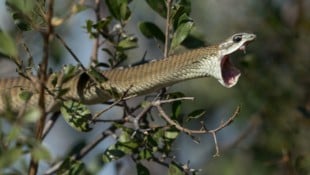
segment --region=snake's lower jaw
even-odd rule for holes
[[[240,72],[231,62],[228,55],[225,55],[221,60],[221,77],[218,81],[224,86],[228,88],[230,88],[236,85],[241,74]]]

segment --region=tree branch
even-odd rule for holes
[[[156,107],[160,114],[166,121],[169,124],[173,126],[177,129],[191,136],[193,135],[191,134],[203,134],[207,133],[212,134],[214,140],[216,151],[217,152],[213,155],[215,156],[219,156],[219,148],[217,140],[216,133],[230,124],[231,124],[236,117],[239,113],[240,111],[240,107],[238,106],[232,116],[229,117],[225,122],[221,124],[216,128],[212,130],[208,130],[204,125],[201,130],[193,130],[183,127],[169,117],[166,113],[161,106],[161,102],[160,101],[156,101],[151,104]]]
[[[47,22],[47,30],[46,32],[42,32],[44,42],[43,49],[43,54],[42,61],[40,69],[40,72],[38,73],[39,83],[39,108],[41,112],[41,115],[39,119],[36,124],[36,131],[35,136],[37,140],[41,141],[42,139],[43,133],[46,117],[45,96],[45,83],[47,80],[47,72],[49,53],[49,44],[53,34],[53,27],[51,21],[52,21],[53,13],[53,9],[54,1],[52,0],[48,0],[47,3],[47,13],[45,17]],[[37,173],[38,168],[39,160],[35,160],[35,156],[31,153],[31,157],[28,174],[31,175],[36,175]]]

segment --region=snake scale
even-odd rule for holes
[[[84,104],[93,104],[102,103],[113,98],[110,92],[112,91],[118,94],[126,94],[126,96],[136,96],[148,93],[156,90],[185,80],[203,77],[212,77],[218,80],[224,86],[229,88],[236,84],[240,75],[240,71],[230,62],[229,55],[238,50],[244,50],[246,45],[257,37],[253,34],[249,33],[237,33],[218,44],[188,51],[184,53],[170,56],[166,58],[136,66],[125,68],[118,68],[102,71],[102,75],[108,79],[98,84],[85,73],[78,73],[68,81],[62,84],[62,89],[67,89],[67,92],[60,97],[64,100],[73,100],[78,101]],[[0,78],[0,113],[4,112],[8,107],[13,111],[18,111],[26,106],[30,106],[37,105],[39,96],[38,88],[35,86],[36,77],[32,77],[31,80],[21,77],[15,77],[11,78]],[[48,111],[58,110],[59,106],[59,101],[52,94],[45,92],[45,100]],[[24,91],[31,92],[32,95],[27,102],[19,96]],[[51,76],[46,83],[46,88],[51,91],[55,88],[51,82]]]

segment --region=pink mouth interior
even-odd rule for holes
[[[240,75],[240,71],[235,67],[233,65],[230,60],[228,55],[226,55],[222,58],[221,65],[221,72],[223,81],[225,85],[225,86],[230,87],[234,86],[238,81]]]

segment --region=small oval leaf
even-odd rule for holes
[[[167,15],[166,11],[167,13],[166,1],[164,0],[146,0],[147,4],[155,11],[161,16],[164,18],[166,18]]]
[[[91,130],[90,123],[92,117],[91,113],[87,107],[85,105],[75,101],[64,101],[60,109],[61,112],[65,120],[70,126],[79,131],[83,132],[87,132]]]
[[[0,29],[0,53],[4,55],[12,58],[16,58],[17,56],[17,49],[16,45],[14,41],[8,33],[4,32]]]
[[[148,38],[155,38],[160,41],[163,42],[165,41],[165,36],[164,34],[158,26],[151,22],[142,22],[139,24],[139,28],[143,35]]]
[[[171,49],[174,49],[182,43],[186,38],[189,34],[194,24],[193,21],[187,21],[185,22],[180,24],[176,30],[176,32],[174,34],[171,44]]]

